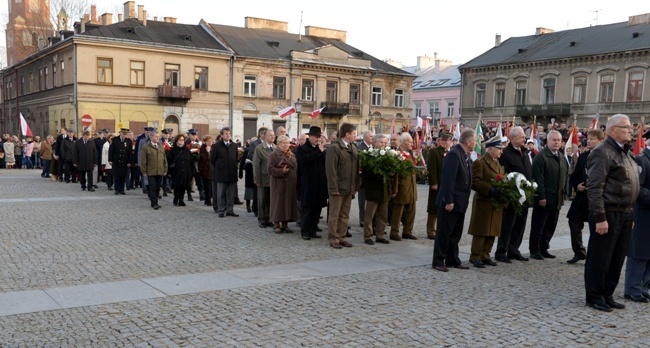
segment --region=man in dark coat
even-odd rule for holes
[[[362,178],[361,178],[359,191],[356,196],[359,210],[359,215],[360,227],[364,227],[366,198],[365,197],[365,190]],[[362,140],[358,143],[357,148],[358,151],[368,150],[370,148],[373,141],[374,134],[371,130],[367,130],[362,133]]]
[[[103,180],[103,174],[101,169],[99,166],[102,162],[102,155],[103,145],[107,142],[106,136],[109,130],[103,129],[98,131],[98,137],[94,138],[93,140],[95,144],[98,156],[98,166],[93,172],[93,176],[96,180],[93,186],[94,188],[98,188],[97,183]]]
[[[95,191],[93,187],[93,171],[96,167],[98,163],[98,155],[95,143],[90,138],[90,131],[84,131],[82,138],[76,141],[75,144],[73,154],[73,161],[74,167],[79,171],[81,188],[85,191],[88,186],[88,191],[92,192]]]
[[[570,231],[572,248],[574,253],[574,257],[566,262],[572,264],[586,259],[586,250],[583,244],[582,237],[582,231],[584,227],[584,222],[588,222],[589,210],[589,206],[585,187],[587,179],[587,173],[586,166],[588,157],[592,149],[594,148],[604,140],[604,136],[603,131],[597,130],[590,130],[587,134],[587,151],[579,155],[572,174],[569,179],[570,185],[574,188],[575,196],[567,215]]]
[[[451,147],[453,134],[446,132],[441,132],[437,139],[438,147],[432,148],[427,152],[426,163],[428,175],[429,191],[427,209],[428,216],[427,219],[427,227],[426,227],[428,239],[434,240],[436,233],[435,227],[437,216],[437,210],[436,201],[440,187],[439,186],[442,176],[442,167],[443,159]]]
[[[108,161],[112,168],[112,172],[114,179],[114,186],[115,194],[125,194],[125,182],[128,170],[130,170],[132,160],[131,155],[133,144],[132,140],[126,136],[130,129],[122,128],[118,137],[113,138],[109,147]]]
[[[61,148],[63,141],[67,136],[67,130],[65,127],[60,130],[59,134],[56,139],[55,145],[53,151],[53,158],[58,161],[58,172],[59,174],[58,179],[59,183],[63,181],[64,167],[64,160],[62,159]]]
[[[566,198],[568,164],[565,158],[560,152],[562,138],[560,133],[556,131],[550,131],[547,135],[547,146],[533,159],[533,179],[538,185],[537,193],[533,201],[533,210],[531,222],[531,230],[529,243],[530,257],[539,260],[546,258],[555,258],[555,255],[549,254],[550,242],[556,228],[560,210]]]
[[[327,180],[325,166],[325,140],[322,136],[322,132],[320,127],[312,126],[307,134],[308,138],[305,143],[297,148],[296,156],[300,170],[300,189],[298,198],[301,204],[301,234],[303,239],[308,240],[312,238],[322,238],[317,234],[319,218],[323,207],[327,206],[328,193],[327,188]]]
[[[526,206],[520,215],[516,214],[514,208],[510,207],[504,208],[502,215],[501,233],[498,239],[495,255],[495,259],[501,262],[510,263],[512,259],[523,261],[528,261],[528,258],[521,255],[519,249],[522,243],[528,216],[528,206]],[[532,181],[532,162],[530,159],[529,152],[524,145],[526,141],[525,133],[522,127],[513,127],[510,131],[509,136],[510,142],[503,152],[499,160],[506,174],[516,172],[520,173],[525,176],[527,180]]]
[[[385,178],[381,175],[365,169],[362,173],[362,179],[366,188],[365,207],[364,236],[364,242],[369,245],[374,245],[375,242],[385,244],[390,244],[389,240],[385,238],[385,231],[387,224],[388,203],[391,191],[390,180],[384,180]],[[381,134],[374,135],[372,144],[375,149],[385,149],[388,145],[388,136]],[[373,231],[373,220],[374,222],[374,229],[376,236],[376,240],[372,241]]]
[[[61,160],[64,164],[64,173],[66,183],[72,182],[75,183],[77,182],[77,174],[76,169],[73,164],[74,153],[75,147],[75,141],[77,140],[74,136],[74,131],[71,129],[67,131],[67,136],[63,138],[62,143],[60,148],[61,154]]]
[[[624,297],[632,301],[646,303],[650,301],[650,228],[647,227],[650,222],[650,129],[644,133],[646,148],[635,158],[641,170],[639,183],[640,185],[640,190],[638,198],[634,206],[634,226],[632,230],[627,254]]]
[[[265,134],[268,128],[266,127],[262,127],[258,129],[257,138],[249,143],[248,150],[247,159],[251,164],[253,159],[255,147],[261,144],[263,139],[263,134]],[[258,202],[257,191],[255,188],[253,191],[253,195],[251,209],[257,216],[258,208]]]
[[[444,272],[448,272],[448,267],[463,269],[469,269],[469,267],[462,264],[459,258],[459,249],[458,244],[461,238],[466,213],[469,203],[469,199],[471,192],[472,162],[469,156],[476,146],[476,139],[475,130],[466,127],[461,133],[459,143],[449,151],[443,162],[441,183],[436,203],[438,211],[437,231],[434,244],[432,265],[434,269]]]
[[[238,178],[237,171],[238,162],[237,157],[238,148],[237,144],[231,141],[231,131],[229,127],[223,127],[220,132],[222,140],[213,144],[210,153],[210,161],[213,166],[213,181],[215,184],[213,187],[213,208],[220,218],[226,216],[240,216],[233,211],[236,192],[236,186]]]

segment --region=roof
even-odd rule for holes
[[[408,75],[409,73],[382,61],[346,43],[336,39],[332,39],[302,35],[299,42],[299,35],[277,30],[265,29],[255,29],[215,24],[209,24],[234,52],[237,56],[253,57],[265,59],[280,60],[289,60],[291,57],[291,51],[298,51],[305,52],[329,45],[334,46],[348,53],[356,59],[362,59],[371,61],[371,68],[383,72]]]
[[[466,63],[459,68],[462,69],[545,60],[585,56],[650,48],[650,24],[641,24],[629,26],[627,22],[616,23],[562,31],[546,34],[510,38],[501,43],[501,45],[493,48]],[[638,33],[635,38],[633,33]]]
[[[437,71],[433,66],[426,69],[413,81],[413,91],[431,89],[455,87],[460,87],[461,83],[461,75],[458,69],[459,65],[451,65]]]
[[[124,40],[139,41],[154,44],[158,44],[178,46],[190,48],[219,50],[224,51],[229,51],[204,29],[199,25],[193,25],[155,21],[147,21],[146,27],[140,20],[134,19],[126,19],[126,20],[105,26],[92,27],[84,32],[76,35],[82,36]]]

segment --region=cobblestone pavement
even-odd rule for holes
[[[223,290],[0,316],[0,347],[106,347],[110,346],[173,347],[180,346],[203,347],[227,346],[240,347],[317,346],[346,347],[484,347],[507,346],[552,347],[647,347],[650,343],[647,305],[625,302],[627,309],[604,314],[584,307],[582,266],[563,263],[572,256],[571,250],[560,250],[556,260],[518,262],[480,270],[436,272],[427,265],[249,286]],[[95,193],[82,192],[78,185],[57,183],[39,177],[37,171],[0,171],[0,197],[3,225],[0,246],[0,295],[61,287],[277,265],[290,265],[310,261],[336,262],[339,258],[388,256],[398,248],[420,249],[432,246],[424,230],[426,218],[426,187],[420,185],[416,231],[419,241],[395,242],[385,246],[363,246],[354,201],[351,223],[355,247],[335,250],[327,246],[326,240],[301,241],[299,233],[279,236],[257,226],[256,219],[238,205],[236,211],[242,217],[220,219],[197,199],[184,209],[171,206],[171,197],[163,199],[161,210],[153,211],[141,190],[128,191],[126,196],[115,196],[103,186]],[[568,235],[564,210],[555,236]],[[461,245],[468,245],[472,239],[464,234]],[[621,284],[616,296],[622,299]],[[521,250],[527,254],[527,243]]]

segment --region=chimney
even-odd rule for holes
[[[80,33],[84,33],[85,31],[85,29],[86,21],[84,17],[81,18]]]
[[[629,16],[628,25],[628,26],[632,26],[642,24],[650,24],[650,12],[646,14],[637,15],[633,16]]]
[[[118,13],[118,22],[122,22],[123,20],[123,15],[122,13]]]
[[[144,26],[148,25],[147,24],[147,11],[145,10],[143,10],[143,15],[141,20]]]
[[[154,16],[153,19],[154,21],[158,21],[158,17],[156,16]]]
[[[144,5],[138,5],[138,19],[142,20],[144,16],[144,12],[143,14],[144,9]]]
[[[438,53],[434,54],[434,58],[429,57],[425,55],[426,56],[418,56],[417,59],[417,67],[418,71],[420,71],[428,68],[435,65],[435,55],[438,55],[436,54]]]
[[[245,17],[245,28],[252,29],[264,29],[275,30],[284,32],[288,32],[288,23],[286,22],[272,20],[260,18],[250,17]]]
[[[495,47],[499,47],[501,43],[501,35],[497,34],[495,36]]]
[[[305,26],[305,36],[313,36],[330,39],[335,39],[340,41],[344,43],[346,42],[346,31],[325,28],[312,26]]]
[[[164,22],[169,23],[176,23],[176,20],[178,20],[174,17],[164,17]]]
[[[112,18],[113,14],[111,13],[106,13],[101,16],[101,20],[102,26],[112,25]]]
[[[91,22],[93,22],[97,21],[97,16],[96,5],[91,5],[91,15],[90,13],[91,19],[90,17]]]
[[[541,27],[537,27],[536,30],[535,35],[542,35],[547,34],[554,33],[554,30],[552,29]]]
[[[135,1],[128,1],[124,3],[124,19],[132,19],[136,18],[135,3]]]

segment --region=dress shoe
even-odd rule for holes
[[[642,296],[650,300],[650,294],[646,293],[642,293]]]
[[[634,295],[636,296],[630,295],[624,295],[624,298],[628,300],[630,300],[636,302],[646,303],[650,302],[650,300],[647,298],[643,296]]]
[[[544,260],[544,257],[539,253],[531,253],[530,258],[538,260]]]
[[[317,226],[315,228],[316,233],[317,232],[322,232],[322,229]]]
[[[391,235],[389,238],[391,239],[389,240],[400,241],[403,239],[401,237],[397,235],[395,236]]]
[[[486,265],[493,266],[497,266],[497,264],[494,260],[490,259],[486,259],[488,260],[482,260],[482,263]]]
[[[260,223],[259,226],[261,228],[266,228],[268,227],[266,223]]]
[[[512,262],[509,258],[502,256],[495,256],[496,261],[507,263],[511,263]]]
[[[390,244],[390,241],[384,238],[380,239],[376,239],[376,243],[386,244]]]
[[[219,213],[218,216],[220,218],[224,218],[225,214],[223,213]]]
[[[169,196],[168,195],[166,191],[164,189],[162,192],[162,196],[165,197]]]
[[[303,240],[310,240],[311,238],[310,237],[306,235],[303,235],[301,236]]]
[[[126,194],[124,191],[120,191],[119,194],[123,195],[127,195]]]
[[[587,306],[591,307],[600,311],[608,312],[612,312],[613,311],[606,303],[596,302],[591,302],[587,301],[586,304]]]
[[[312,235],[311,233],[310,238],[318,239],[321,239],[322,237],[322,236],[315,233],[313,234]]]
[[[518,255],[517,255],[509,257],[509,259],[512,259],[520,261],[525,262],[529,261],[529,258],[525,257],[520,254]]]
[[[360,224],[360,227],[364,227],[364,223],[362,221]]]
[[[95,192],[95,189],[91,188],[90,189],[89,187],[88,192]]]
[[[346,232],[346,238],[349,238],[353,236],[349,233],[351,232]]]
[[[93,185],[93,188],[100,188],[96,185]]]
[[[462,263],[457,265],[452,266],[448,266],[448,267],[453,268],[464,270],[468,270],[469,268],[469,266],[463,265]]]
[[[626,306],[622,304],[617,302],[612,298],[614,297],[606,297],[605,300],[606,304],[610,307],[616,309],[624,309],[625,307]]]
[[[556,256],[551,254],[547,251],[541,251],[540,254],[545,258],[553,259],[557,257]]]
[[[350,247],[354,246],[350,243],[346,241],[343,241],[339,242],[340,245],[344,247]]]
[[[274,227],[274,224],[272,222],[268,222],[266,223],[267,227]]]
[[[233,212],[229,212],[225,214],[227,215],[225,216],[238,217],[239,217],[239,215]]]
[[[342,245],[336,242],[332,243],[330,243],[330,246],[333,248],[338,249],[342,249]]]
[[[478,268],[485,268],[485,267],[482,261],[478,260],[471,260],[468,262]]]
[[[87,189],[84,187],[81,188],[83,192],[84,191]]]
[[[575,254],[573,258],[567,261],[568,264],[573,264],[581,260],[585,260],[586,258],[587,257],[581,254]]]
[[[433,266],[433,269],[443,272],[447,272],[450,270],[445,266]]]
[[[430,240],[435,240],[435,235],[429,235],[426,237]]]
[[[242,205],[245,203],[240,200],[238,200],[233,203],[236,205]]]
[[[403,234],[402,237],[402,239],[404,239],[417,240],[418,238],[411,234]]]
[[[183,201],[179,201],[178,204],[180,206],[186,206],[186,203]]]
[[[155,210],[157,210],[161,208],[161,207],[160,205],[156,204],[151,207]]]
[[[190,195],[188,195],[187,200],[189,201],[193,201],[193,197]]]
[[[376,243],[371,239],[367,239],[369,240],[365,240],[364,243],[368,245],[373,245]]]

